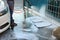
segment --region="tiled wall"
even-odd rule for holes
[[[54,16],[55,17],[60,18],[60,1],[56,0],[58,1],[53,0],[49,0],[48,3],[48,9],[47,7],[48,10],[46,11],[50,12],[48,13]]]

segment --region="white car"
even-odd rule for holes
[[[0,0],[0,33],[4,32],[6,30],[10,27],[10,14],[9,9],[7,5],[7,3],[3,2],[5,1]]]

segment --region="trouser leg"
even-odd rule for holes
[[[11,25],[14,23],[13,16],[13,11],[10,10],[10,24],[12,31],[14,29],[14,25]]]

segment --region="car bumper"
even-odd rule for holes
[[[11,14],[7,13],[6,14],[0,17],[0,33],[1,33],[8,29],[10,25],[10,15]]]

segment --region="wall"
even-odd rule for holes
[[[37,10],[41,10],[40,9],[42,5],[46,5],[47,4],[47,0],[30,0],[30,1],[32,5],[33,6],[35,6],[33,8]]]

